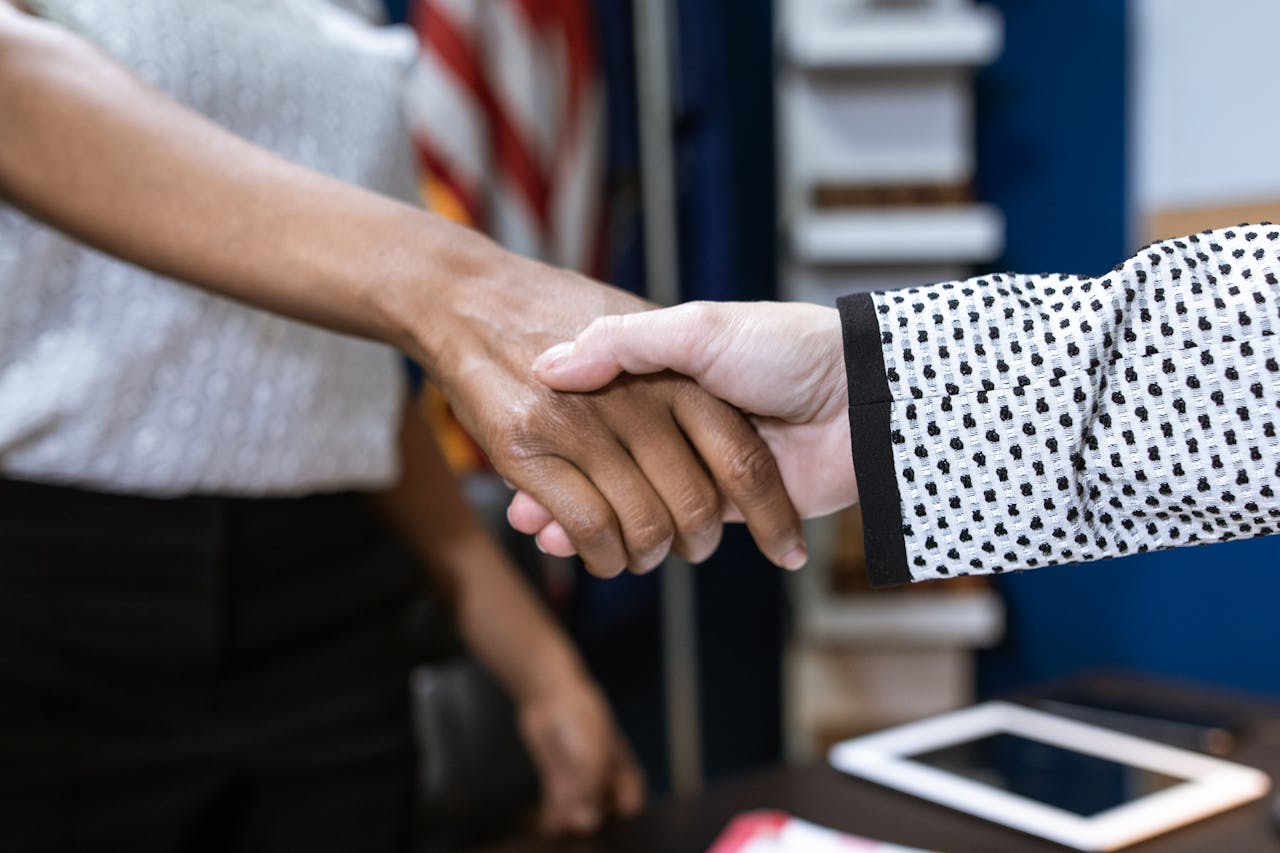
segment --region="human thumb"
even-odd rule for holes
[[[716,327],[708,324],[708,307],[697,302],[679,306],[629,314],[600,317],[583,329],[575,339],[552,347],[537,358],[533,365],[535,375],[550,387],[564,391],[590,391],[604,386],[621,373],[650,374],[670,369],[699,381],[705,365],[700,365],[698,356],[705,348],[705,340]]]
[[[556,390],[586,392],[603,387],[624,371],[634,373],[649,373],[664,369],[663,365],[653,366],[637,351],[646,335],[642,314],[601,317],[592,322],[574,340],[556,344],[536,358],[532,366],[538,379]]]

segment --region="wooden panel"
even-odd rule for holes
[[[1280,199],[1156,211],[1146,216],[1145,227],[1146,239],[1152,241],[1183,236],[1205,230],[1236,225],[1243,223],[1280,222]]]

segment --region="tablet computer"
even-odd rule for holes
[[[836,744],[828,758],[837,769],[1082,851],[1115,850],[1265,795],[1271,786],[1269,776],[1255,769],[1009,703],[991,702]]]

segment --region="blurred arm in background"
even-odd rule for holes
[[[464,641],[479,661],[489,669],[515,700],[520,732],[537,769],[542,793],[540,826],[549,833],[593,831],[608,813],[633,814],[643,805],[645,789],[643,777],[613,719],[603,694],[591,679],[567,637],[542,606],[510,560],[480,524],[465,501],[429,429],[412,405],[406,405],[401,431],[402,476],[394,487],[376,497],[381,509],[423,561],[435,583],[452,608]]]

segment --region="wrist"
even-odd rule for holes
[[[391,293],[388,315],[397,318],[403,336],[411,341],[407,351],[419,358],[433,379],[447,386],[447,379],[493,368],[494,362],[524,376],[537,355],[550,346],[573,338],[592,320],[602,315],[643,310],[652,307],[640,298],[574,273],[510,252],[477,233],[449,224],[433,247],[425,248],[422,265],[433,264],[431,286],[423,288],[413,281]]]
[[[384,340],[417,361],[434,380],[459,360],[460,354],[469,351],[469,323],[458,322],[462,316],[478,316],[483,294],[493,289],[502,279],[504,264],[511,256],[480,233],[416,209],[395,230],[402,250],[383,253],[384,270],[364,287],[364,294],[371,311],[377,316]]]
[[[810,352],[822,354],[815,366],[817,373],[813,386],[820,389],[820,410],[823,415],[844,414],[849,406],[849,388],[844,349],[843,329],[839,311],[834,308],[822,307],[818,314],[813,327],[816,338],[808,348]]]
[[[576,651],[558,632],[549,632],[542,642],[530,646],[525,663],[515,670],[511,683],[507,685],[513,697],[520,703],[534,703],[545,699],[564,695],[567,691],[579,688],[588,689],[592,683],[584,665]]]

